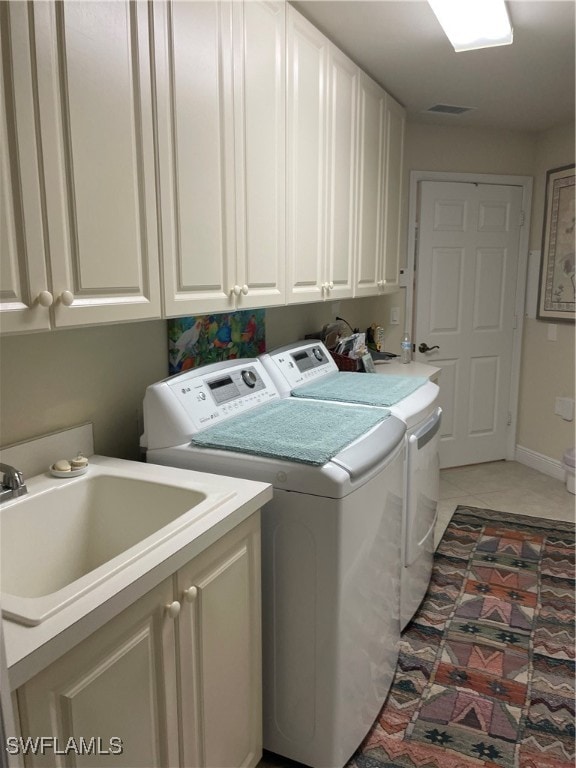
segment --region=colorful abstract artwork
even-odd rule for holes
[[[179,318],[168,320],[169,359],[169,371],[170,375],[203,365],[229,359],[254,357],[265,352],[265,311],[260,309],[228,313]]]

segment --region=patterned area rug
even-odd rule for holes
[[[369,735],[349,763],[349,768],[574,768],[574,678],[575,674],[574,599],[574,524],[459,506],[436,553],[431,585],[423,604],[402,638],[399,662],[390,695]]]

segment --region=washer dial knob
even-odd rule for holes
[[[255,373],[251,370],[243,370],[241,375],[244,382],[249,388],[254,388],[257,382],[257,377]]]

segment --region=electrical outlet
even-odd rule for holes
[[[395,325],[399,324],[399,307],[392,307],[390,310],[390,325]]]

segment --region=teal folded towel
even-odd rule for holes
[[[414,392],[429,380],[424,377],[415,377],[347,372],[338,372],[312,383],[301,386],[291,392],[293,397],[341,402],[384,407],[390,407]]]
[[[239,452],[315,465],[323,465],[348,445],[391,414],[384,408],[375,409],[352,406],[348,407],[322,402],[299,401],[291,398],[283,400],[277,400],[213,426],[193,436],[192,441],[193,445]]]

